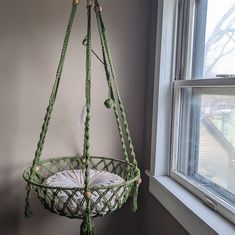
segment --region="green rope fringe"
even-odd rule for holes
[[[30,207],[30,201],[29,203],[30,197],[31,189],[30,187],[27,189],[27,193],[25,201],[25,207],[24,216],[27,218],[31,218],[33,214]]]
[[[81,235],[95,235],[95,229],[94,222],[92,220],[90,215],[86,215],[81,225],[80,234]]]
[[[134,214],[138,209],[138,195],[139,187],[139,183],[136,182],[134,186],[132,196],[132,200],[131,209]]]

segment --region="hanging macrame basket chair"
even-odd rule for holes
[[[62,51],[54,83],[36,151],[32,166],[25,170],[23,176],[27,183],[26,190],[25,216],[29,218],[32,214],[30,207],[30,197],[31,189],[34,189],[38,197],[46,209],[59,215],[83,220],[80,235],[94,235],[95,231],[92,217],[103,216],[120,208],[131,196],[133,212],[137,210],[137,198],[139,185],[141,182],[140,175],[140,171],[138,167],[130,133],[123,106],[117,86],[109,48],[104,25],[101,14],[102,9],[99,4],[98,0],[94,0],[94,9],[96,16],[97,24],[102,50],[102,59],[92,50],[91,41],[91,13],[93,2],[92,0],[87,0],[87,36],[83,43],[86,47],[86,82],[85,86],[86,96],[86,115],[84,133],[84,142],[83,155],[60,157],[47,160],[41,160],[41,155],[53,108],[56,98],[62,72],[69,39],[75,14],[80,0],[74,0],[66,32]],[[119,160],[106,157],[98,157],[90,155],[90,137],[91,103],[91,60],[92,54],[95,54],[104,66],[108,88],[109,97],[104,103],[106,108],[113,110],[117,125],[123,151],[123,160]]]

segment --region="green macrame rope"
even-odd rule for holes
[[[66,157],[41,161],[40,157],[42,152],[50,120],[57,94],[62,72],[73,22],[77,7],[76,1],[74,1],[69,20],[55,80],[48,105],[34,159],[31,167],[24,172],[24,177],[27,182],[27,193],[25,201],[25,216],[28,217],[32,215],[29,202],[31,189],[33,187],[44,206],[51,211],[70,218],[79,218],[84,220],[81,226],[81,235],[95,235],[95,231],[94,224],[92,220],[94,209],[97,209],[96,216],[107,214],[121,207],[127,200],[131,194],[133,199],[132,204],[133,211],[137,211],[137,201],[140,173],[137,163],[134,149],[124,109],[117,86],[109,48],[104,25],[100,12],[96,11],[96,15],[102,50],[103,60],[99,60],[103,63],[109,90],[109,96],[105,103],[105,107],[113,109],[117,124],[125,161],[120,161],[109,158],[90,157],[90,130],[91,108],[91,59],[93,50],[91,44],[91,14],[92,0],[88,0],[87,13],[86,59],[86,81],[85,85],[86,103],[86,116],[84,132],[83,157]],[[66,169],[81,169],[85,169],[85,188],[78,188],[68,189],[61,187],[51,188],[43,185],[44,180],[49,176]],[[112,185],[101,188],[89,187],[89,173],[91,168],[98,170],[104,170],[119,175],[124,178],[125,182],[119,185]],[[58,209],[55,205],[56,198],[61,190],[69,196],[64,204],[62,209]],[[71,211],[69,203],[74,200],[74,196],[78,191],[85,196],[77,207],[76,211]],[[86,204],[85,210],[82,214],[78,214],[85,202]],[[101,209],[97,206],[102,199],[103,206]],[[90,195],[98,195],[98,198],[94,200]],[[99,5],[97,0],[95,0],[95,7]],[[110,193],[112,196],[108,198],[105,196]],[[112,204],[112,200],[115,200],[115,205]],[[50,200],[49,205],[47,200]]]
[[[95,229],[94,222],[92,220],[90,213],[90,211],[87,211],[83,220],[82,225],[81,223],[80,235],[95,235]],[[90,205],[89,206],[90,208]]]
[[[69,38],[71,33],[72,26],[77,8],[77,4],[73,3],[71,12],[66,32],[60,59],[58,67],[56,74],[56,78],[53,87],[50,97],[49,102],[45,116],[44,121],[40,135],[40,137],[35,154],[35,156],[31,167],[30,176],[31,177],[35,166],[40,160],[40,158],[45,141],[45,139],[47,132],[53,109],[57,94],[60,81],[64,63],[68,45]],[[29,201],[31,188],[29,184],[27,185],[27,190],[25,209],[25,216],[29,218],[32,214],[30,207]]]
[[[108,42],[105,31],[105,29],[100,10],[96,12],[98,28],[101,40],[102,48],[103,51],[104,49],[103,56],[107,58],[104,60],[104,64],[108,62],[108,65],[104,65],[107,67],[109,66],[111,73],[113,80],[112,78],[111,87],[113,84],[117,96],[119,108],[121,112],[122,119],[122,123],[125,129],[125,132],[127,136],[127,140],[129,145],[130,152],[134,166],[135,164],[138,169],[134,148],[133,143],[131,138],[129,129],[124,109],[122,101],[120,97],[119,91],[117,87],[116,78],[113,65],[112,62],[110,50],[108,44]],[[95,6],[99,6],[98,0],[95,0]],[[119,127],[122,127],[121,122]],[[115,116],[116,116],[117,111],[116,109]]]
[[[24,215],[26,218],[30,218],[33,214],[30,208],[30,201],[29,203],[30,198],[31,186],[30,187],[29,183],[27,183],[27,189],[25,201],[25,206]]]
[[[101,11],[96,11],[96,15],[98,28],[100,36],[101,43],[103,55],[104,67],[105,67],[107,80],[109,81],[111,93],[114,94],[114,90],[115,90],[117,97],[117,99],[118,107],[121,113],[122,121],[120,122],[118,111],[115,105],[113,107],[116,118],[118,125],[119,134],[121,137],[121,141],[126,160],[127,158],[128,160],[128,155],[125,151],[126,147],[125,141],[123,136],[122,127],[124,127],[125,131],[127,137],[128,145],[132,159],[132,161],[135,166],[139,176],[140,178],[140,171],[137,164],[134,148],[130,134],[130,133],[125,113],[122,101],[120,97],[119,91],[117,87],[116,78],[111,58],[110,50],[108,44],[107,38],[105,33],[105,29],[101,14]],[[137,181],[134,185],[132,191],[132,212],[136,212],[138,208],[138,204],[137,202],[138,198],[139,182]],[[95,6],[99,9],[99,5],[98,0],[95,0]],[[112,81],[110,81],[110,73],[108,68],[110,68],[112,77]],[[129,169],[126,170],[129,172]],[[108,64],[107,66],[107,62],[108,60]],[[113,87],[114,85],[114,89],[113,91]]]
[[[90,139],[90,122],[91,102],[91,52],[91,6],[88,6],[87,9],[87,35],[86,56],[86,82],[85,86],[86,102],[86,116],[84,134],[84,143],[83,156],[85,160],[85,188],[86,192],[88,190],[89,178],[89,171],[90,151],[89,153],[90,147],[90,143],[89,145]]]
[[[102,52],[103,60],[104,67],[106,75],[106,78],[108,85],[110,96],[110,97],[113,101],[115,99],[114,94],[111,83],[110,77],[110,73],[108,67],[107,59],[106,57],[104,45],[103,40],[101,33],[101,30],[99,22],[98,25],[98,29],[100,36]],[[126,145],[122,129],[122,127],[118,113],[115,103],[112,108],[114,109],[114,113],[115,115],[118,128],[119,135],[121,140],[121,143],[124,155],[126,161],[129,162],[129,160]],[[98,15],[95,16],[98,17]],[[98,18],[97,21],[98,23]]]
[[[86,84],[85,88],[86,100],[86,109],[87,113],[85,123],[84,138],[84,142],[83,157],[85,160],[85,193],[86,193],[89,192],[89,182],[90,160],[90,135],[90,126],[91,98],[91,59],[92,55],[91,40],[91,10],[92,4],[91,4],[87,6],[87,34],[86,55]],[[81,235],[95,235],[95,231],[93,222],[91,218],[91,202],[89,197],[86,198],[86,211],[84,219],[81,226]]]
[[[139,183],[137,182],[135,182],[132,193],[132,201],[131,208],[132,212],[133,212],[135,213],[138,209],[138,199]]]

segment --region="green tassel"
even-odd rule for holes
[[[29,203],[30,197],[31,188],[28,184],[27,186],[27,193],[25,201],[25,209],[24,214],[26,218],[31,218],[33,214],[30,207],[30,201]]]
[[[134,214],[138,209],[138,197],[139,183],[136,182],[133,189],[132,200],[132,204],[131,209]]]
[[[81,225],[80,234],[81,235],[95,235],[95,227],[93,222],[90,216],[91,215],[86,215]]]
[[[30,208],[30,207],[29,203],[26,203],[25,208],[25,214],[24,214],[26,218],[31,218],[33,214]]]

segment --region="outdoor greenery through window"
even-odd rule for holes
[[[175,63],[176,67],[174,86],[174,112],[172,142],[172,165],[171,176],[198,196],[203,200],[206,198],[210,200],[210,207],[217,211],[230,220],[235,223],[234,215],[235,209],[235,0],[178,0],[176,51]]]

